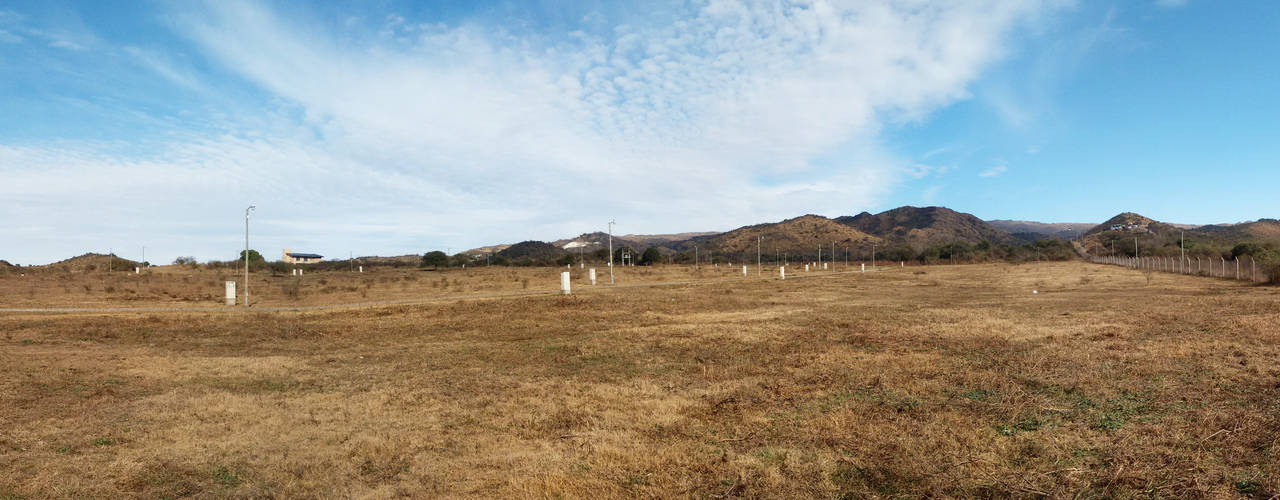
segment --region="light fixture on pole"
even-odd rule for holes
[[[251,205],[245,209],[245,250],[244,254],[245,266],[244,299],[244,304],[247,308],[249,305],[249,216],[250,212],[256,210],[255,205]]]

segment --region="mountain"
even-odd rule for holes
[[[1008,232],[998,229],[970,214],[958,212],[944,207],[921,207],[905,206],[872,215],[866,212],[853,216],[838,217],[835,221],[871,235],[879,237],[891,243],[903,245],[919,250],[930,246],[961,241],[976,243],[983,241],[998,243],[1012,243],[1016,241]]]
[[[668,247],[682,251],[693,251],[695,244],[705,256],[711,254],[751,259],[756,256],[758,239],[762,237],[759,248],[764,255],[774,256],[779,253],[786,253],[792,256],[816,257],[821,245],[825,259],[833,244],[839,249],[851,247],[856,251],[862,248],[881,243],[880,239],[819,215],[806,215],[774,223],[766,223],[742,227],[728,232],[695,237],[688,240],[671,243]]]
[[[1096,223],[1046,223],[1031,221],[1009,220],[987,220],[988,224],[997,229],[1005,231],[1023,240],[1034,240],[1046,238],[1052,238],[1068,240],[1078,237],[1096,226]]]

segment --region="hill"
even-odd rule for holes
[[[140,263],[118,257],[112,254],[88,253],[39,267],[44,269],[79,272],[84,271],[109,270],[118,271],[131,271],[136,267],[140,266]]]
[[[996,228],[970,214],[958,212],[944,207],[921,207],[905,206],[872,215],[866,212],[853,216],[838,217],[835,221],[871,235],[879,237],[890,243],[907,246],[917,251],[930,246],[960,242],[977,243],[985,241],[995,243],[1012,243],[1016,240],[1007,232]]]
[[[552,261],[566,254],[564,250],[550,243],[539,241],[524,241],[513,245],[497,253],[497,256],[519,262],[541,262]]]
[[[1237,240],[1254,240],[1266,242],[1280,242],[1280,220],[1274,219],[1260,219],[1256,221],[1237,224],[1231,224],[1209,225],[1197,227],[1194,231],[1210,237]]]
[[[722,233],[714,232],[685,232],[687,233],[644,235],[622,235],[621,238],[633,242],[640,245],[651,246],[658,246],[691,239],[696,237],[705,236],[712,236]]]
[[[1106,231],[1115,231],[1146,232],[1152,230],[1151,225],[1158,222],[1134,212],[1123,212],[1095,226],[1085,233],[1091,235],[1100,233]]]
[[[728,232],[696,237],[672,244],[671,248],[683,251],[692,251],[695,244],[704,252],[741,259],[754,260],[757,250],[757,239],[763,237],[760,247],[763,254],[773,257],[780,253],[786,253],[790,256],[808,259],[816,258],[819,246],[823,247],[823,257],[827,256],[833,244],[839,249],[850,247],[850,252],[860,252],[863,247],[870,248],[873,243],[880,244],[880,239],[819,215],[806,215],[774,223],[768,223],[742,227]]]
[[[574,238],[562,239],[551,243],[557,247],[575,254],[580,252],[589,253],[602,249],[608,249],[610,238],[607,232],[598,232],[586,233]],[[652,245],[625,237],[616,235],[611,238],[615,250],[625,246],[640,251]]]
[[[1032,221],[1010,220],[988,220],[987,223],[994,228],[1010,233],[1014,236],[1026,240],[1033,240],[1043,238],[1052,238],[1068,240],[1078,237],[1096,226],[1096,223],[1045,223]]]

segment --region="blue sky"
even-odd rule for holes
[[[1280,185],[1280,60],[1277,56],[1280,8],[1268,2],[1113,1],[767,3],[730,1],[664,2],[255,2],[234,0],[202,3],[4,2],[0,11],[0,259],[38,265],[89,251],[105,251],[166,264],[178,255],[230,260],[242,244],[244,206],[255,204],[252,245],[271,257],[286,247],[330,256],[417,253],[531,239],[554,239],[601,229],[613,217],[619,234],[722,230],[809,213],[836,216],[905,205],[944,205],[985,218],[1088,222],[1129,210],[1180,223],[1233,222],[1280,215],[1274,186]]]

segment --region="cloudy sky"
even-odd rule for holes
[[[0,2],[0,259],[38,265],[89,251],[108,251],[161,264],[183,254],[203,259],[233,259],[243,244],[244,207],[254,203],[251,244],[272,259],[285,247],[336,257],[417,253],[531,239],[555,239],[604,228],[614,218],[618,234],[722,230],[810,213],[834,216],[912,205],[944,205],[988,218],[1097,222],[1126,209],[1173,222],[1204,223],[1280,216],[1280,106],[1279,7],[1270,2],[1145,1],[1073,1],[659,2],[282,2],[220,0],[211,2]]]

